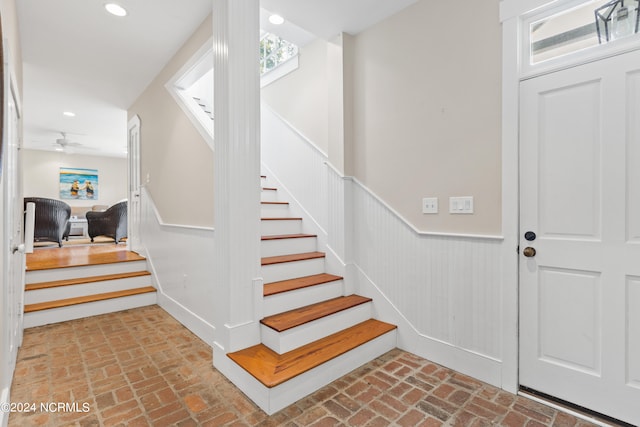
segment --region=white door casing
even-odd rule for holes
[[[640,423],[640,50],[581,65],[521,82],[520,105],[520,384],[632,424]],[[528,257],[523,254],[525,247],[535,248],[536,256]],[[527,231],[535,232],[536,240],[528,241],[524,236]]]
[[[141,125],[140,119],[137,115],[128,122],[128,231],[128,236],[127,241],[128,249],[136,252],[141,253],[142,249],[142,245],[140,237],[141,200],[140,167],[140,147]]]

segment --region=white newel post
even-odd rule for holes
[[[259,343],[259,326],[256,311],[257,288],[261,288],[260,267],[260,167],[259,62],[259,0],[213,0],[214,104],[214,191],[215,239],[213,263],[215,267],[213,308],[215,321],[214,346],[214,365],[225,364],[225,354]]]

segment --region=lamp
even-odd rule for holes
[[[613,0],[594,10],[596,27],[599,43],[602,44],[603,40],[607,42],[627,36],[638,32],[640,14],[638,14],[638,4],[640,0]]]

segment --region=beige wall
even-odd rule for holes
[[[327,42],[319,39],[302,48],[299,57],[299,68],[267,86],[261,90],[261,97],[264,102],[319,148],[326,153],[328,149],[328,107]]]
[[[212,35],[212,19],[209,15],[202,24],[128,110],[129,119],[138,114],[141,121],[141,179],[143,183],[148,179],[146,186],[162,218],[165,223],[213,227],[213,152],[164,86]]]
[[[63,200],[71,206],[111,205],[120,200],[127,198],[127,160],[123,158],[92,156],[76,154],[67,154],[59,152],[35,150],[23,150],[23,193],[25,197],[43,197],[59,199],[59,175],[61,167],[97,169],[99,176],[98,198],[94,200]]]
[[[501,103],[501,27],[499,21],[499,0],[456,2],[454,11],[450,3],[422,0],[398,14],[357,35],[354,42],[353,69],[353,169],[355,176],[416,227],[422,231],[486,234],[501,234]],[[453,215],[448,213],[449,196],[474,196],[475,209],[474,215]],[[439,214],[421,214],[422,197],[439,197]]]

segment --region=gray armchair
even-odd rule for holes
[[[34,241],[39,242],[43,241],[56,242],[61,248],[63,236],[71,213],[71,207],[66,203],[59,200],[39,197],[24,197],[24,205],[25,211],[27,203],[31,202],[35,203],[35,216]]]
[[[123,201],[113,205],[104,211],[88,211],[86,214],[88,234],[92,242],[96,236],[106,236],[114,239],[116,244],[127,237],[127,201]]]

